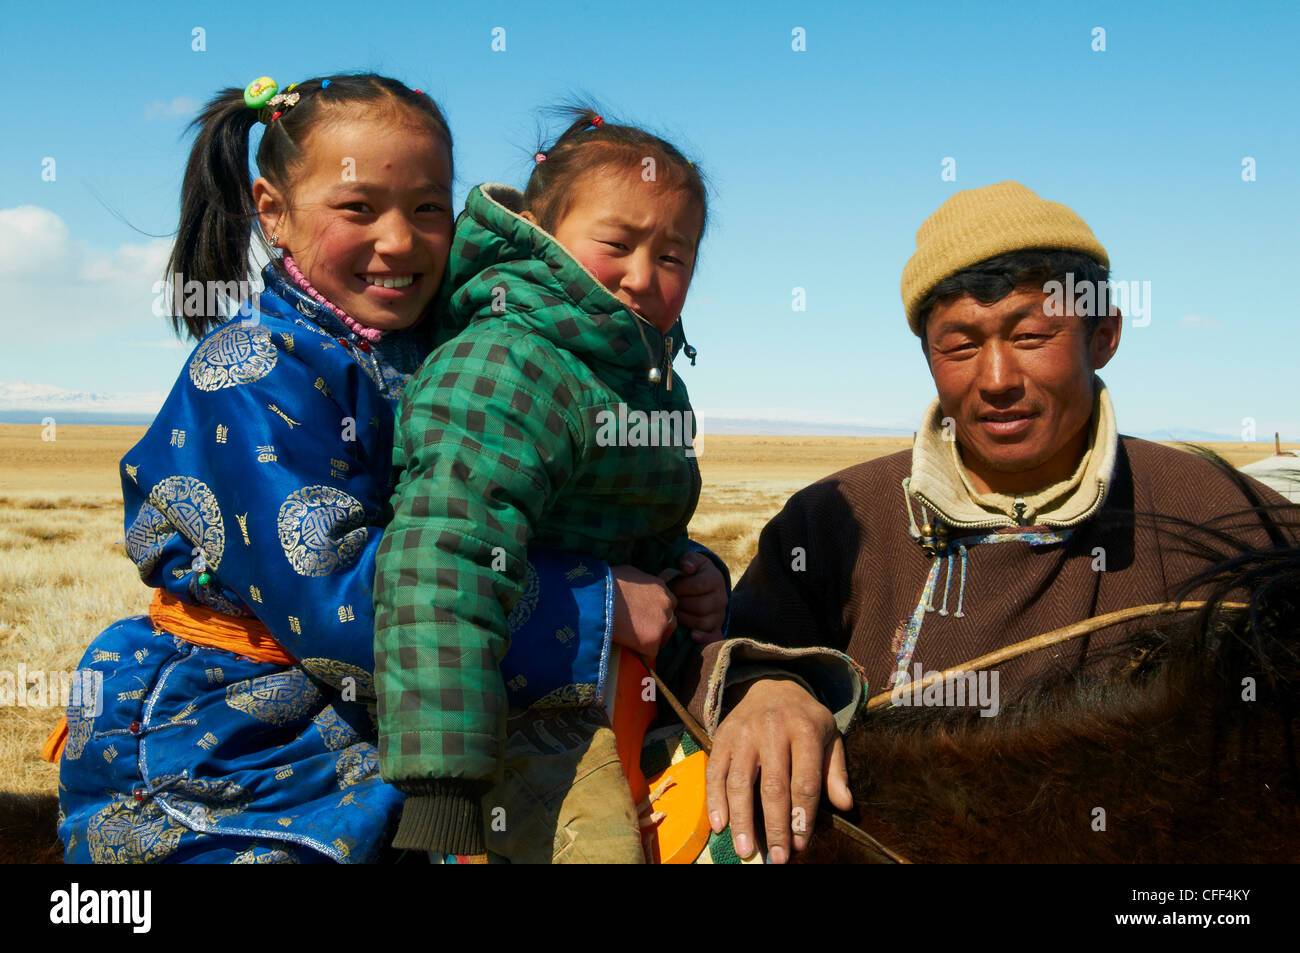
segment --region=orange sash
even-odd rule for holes
[[[66,716],[61,716],[43,745],[40,754],[42,759],[52,763],[58,764],[67,741],[68,735],[68,727]]]
[[[157,589],[149,608],[149,617],[155,628],[194,644],[221,649],[256,661],[286,665],[294,664],[296,660],[277,643],[266,626],[257,620],[230,616],[210,609],[185,603],[161,589]],[[60,719],[42,747],[41,758],[57,765],[67,740],[68,728],[65,715]]]
[[[274,639],[265,625],[255,619],[236,617],[203,607],[185,603],[159,588],[149,608],[149,616],[155,627],[193,644],[222,649],[261,662],[290,665],[296,662]]]

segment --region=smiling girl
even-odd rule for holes
[[[450,336],[452,328],[422,320],[442,282],[451,241],[452,141],[444,117],[428,95],[377,75],[343,75],[306,81],[281,92],[268,77],[216,95],[195,123],[199,130],[184,178],[178,236],[169,264],[173,287],[229,287],[246,277],[254,220],[276,252],[262,273],[266,288],[233,318],[209,309],[207,294],[175,302],[173,323],[199,342],[151,428],[122,461],[127,553],[155,593],[148,615],[121,620],[96,638],[81,663],[104,687],[88,705],[69,707],[64,734],[52,737],[47,754],[60,762],[61,835],[70,862],[363,862],[382,858],[403,797],[379,777],[374,724],[372,583],[391,487],[394,407],[428,346]],[[598,641],[608,622],[602,590],[599,612],[572,623],[585,641],[592,623]],[[255,157],[260,176],[249,182],[249,133],[260,121],[266,127]]]

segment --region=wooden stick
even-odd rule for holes
[[[711,754],[712,748],[711,739],[704,728],[684,706],[680,703],[662,680],[656,671],[651,668],[651,673],[658,692],[668,703],[682,723],[687,732],[701,749],[707,754]]]
[[[1151,604],[1118,610],[1065,626],[1002,648],[941,672],[933,672],[922,679],[871,697],[865,707],[869,710],[881,707],[890,703],[895,694],[913,693],[921,691],[933,684],[971,672],[980,670],[1037,650],[1068,641],[1082,635],[1123,622],[1164,612],[1176,613],[1192,611],[1204,608],[1206,601],[1191,601],[1182,603]],[[1247,604],[1236,602],[1219,602],[1219,608],[1237,610],[1248,608]]]

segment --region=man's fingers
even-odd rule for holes
[[[783,732],[769,732],[764,739],[764,745],[761,759],[761,778],[759,786],[764,815],[766,842],[769,859],[776,864],[785,863],[789,858],[792,846],[790,837],[791,819],[790,786],[791,772],[790,744]]]
[[[794,850],[804,850],[813,830],[821,795],[826,758],[820,733],[809,725],[807,731],[792,739],[792,760],[790,776],[791,827]]]
[[[743,755],[738,753],[733,754],[727,772],[724,784],[733,843],[737,853],[742,859],[751,856],[756,848],[754,819],[753,790],[757,766],[757,753],[748,749]]]
[[[855,802],[849,786],[846,764],[846,756],[842,738],[837,737],[827,757],[826,766],[826,790],[831,803],[838,809],[847,811],[853,808]]]
[[[730,763],[730,745],[720,738],[715,738],[713,749],[709,755],[706,770],[706,805],[712,830],[720,834],[727,825],[729,817],[725,784]]]

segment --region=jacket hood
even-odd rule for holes
[[[464,325],[473,319],[506,320],[529,327],[561,347],[588,360],[642,372],[659,366],[665,370],[685,343],[680,319],[666,335],[625,306],[545,230],[521,217],[523,194],[510,186],[488,183],[472,188],[457,223],[444,287],[448,296],[447,311],[453,324]]]

